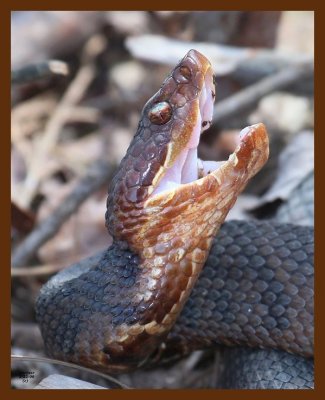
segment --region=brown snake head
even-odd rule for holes
[[[189,222],[183,211],[188,208],[194,218],[200,218],[211,213],[212,206],[204,207],[205,202],[216,204],[223,197],[225,204],[231,203],[228,208],[223,206],[220,218],[221,223],[244,185],[264,164],[268,157],[268,139],[264,125],[260,124],[247,128],[242,132],[237,149],[227,162],[220,167],[220,162],[203,162],[197,158],[197,149],[201,133],[211,125],[215,95],[214,75],[210,62],[201,54],[195,50],[190,50],[166,79],[159,90],[144,106],[136,134],[111,184],[107,201],[106,226],[115,239],[126,241],[133,250],[141,251],[144,243],[146,248],[156,242],[161,226],[172,226],[177,220],[176,215],[181,213],[182,224]]]

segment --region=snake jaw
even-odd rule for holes
[[[151,248],[154,243],[168,242],[177,231],[183,242],[192,243],[192,247],[200,247],[199,243],[214,236],[225,219],[230,209],[250,178],[258,172],[268,159],[268,137],[264,124],[257,124],[244,129],[239,136],[239,143],[234,153],[230,155],[228,160],[217,169],[197,180],[181,185],[176,188],[149,197],[145,202],[143,208],[146,216],[140,227],[135,234],[135,243],[140,244],[141,252],[146,247]],[[144,252],[145,258],[150,253],[146,248]],[[188,248],[183,247],[182,252],[188,253]],[[197,231],[201,232],[198,237]]]
[[[168,199],[175,196],[183,190],[187,190],[190,186],[194,191],[196,186],[202,186],[209,175],[214,176],[219,185],[225,185],[227,188],[231,182],[235,182],[234,192],[234,196],[238,195],[247,181],[255,175],[263,166],[268,159],[269,151],[269,145],[267,133],[264,124],[260,123],[245,128],[239,133],[238,140],[238,145],[234,152],[229,157],[227,161],[217,162],[206,162],[199,159],[196,160],[197,164],[198,178],[194,181],[177,185],[173,190],[167,190],[157,194],[153,193],[145,203],[144,207],[158,206],[160,203],[164,205],[168,203]],[[206,170],[205,165],[216,166],[215,170]]]

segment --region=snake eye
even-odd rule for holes
[[[171,118],[172,114],[172,109],[171,105],[167,102],[163,101],[164,102],[157,103],[153,105],[148,114],[150,120],[153,124],[160,125],[167,123]]]

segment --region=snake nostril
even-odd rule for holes
[[[188,80],[190,80],[191,76],[191,72],[189,68],[186,66],[181,66],[179,70],[181,75]]]
[[[182,84],[186,84],[190,82],[192,75],[191,71],[189,67],[185,65],[181,65],[173,71],[172,75],[174,80],[176,81],[176,83]]]
[[[150,120],[153,124],[160,125],[167,123],[171,118],[172,114],[172,108],[171,106],[168,102],[164,101],[154,104],[152,107],[149,111],[148,116]]]

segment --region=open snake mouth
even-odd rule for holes
[[[165,80],[159,90],[144,106],[137,131],[121,164],[119,169],[111,183],[107,204],[107,216],[106,225],[112,235],[128,241],[136,249],[144,238],[158,233],[162,223],[169,223],[170,219],[165,216],[169,211],[173,217],[173,224],[176,220],[175,215],[182,210],[181,223],[199,215],[209,215],[218,208],[216,204],[221,202],[222,213],[218,221],[222,221],[248,180],[262,167],[268,156],[268,142],[266,130],[263,124],[254,125],[243,130],[238,138],[238,146],[226,162],[203,161],[198,158],[198,147],[201,134],[211,125],[216,93],[214,76],[211,64],[203,55],[191,49]],[[157,231],[149,235],[148,230],[154,227]],[[185,216],[185,207],[191,217]]]
[[[198,158],[198,147],[201,135],[206,130],[211,126],[213,114],[215,94],[215,89],[214,76],[210,67],[205,76],[197,104],[196,121],[193,127],[188,140],[176,157],[174,162],[164,168],[164,172],[154,189],[151,196],[160,195],[166,195],[169,191],[177,189],[181,190],[184,185],[197,183],[212,172],[216,178],[220,175],[226,172],[231,175],[231,172],[238,163],[238,157],[240,153],[243,157],[243,148],[247,147],[244,156],[246,164],[251,156],[252,159],[254,151],[252,145],[249,152],[247,148],[248,136],[252,136],[253,141],[264,130],[264,126],[260,124],[249,126],[241,130],[237,138],[237,147],[233,153],[229,155],[228,160],[222,161],[205,161]],[[172,141],[169,148],[173,147]],[[168,165],[168,158],[165,164]]]

